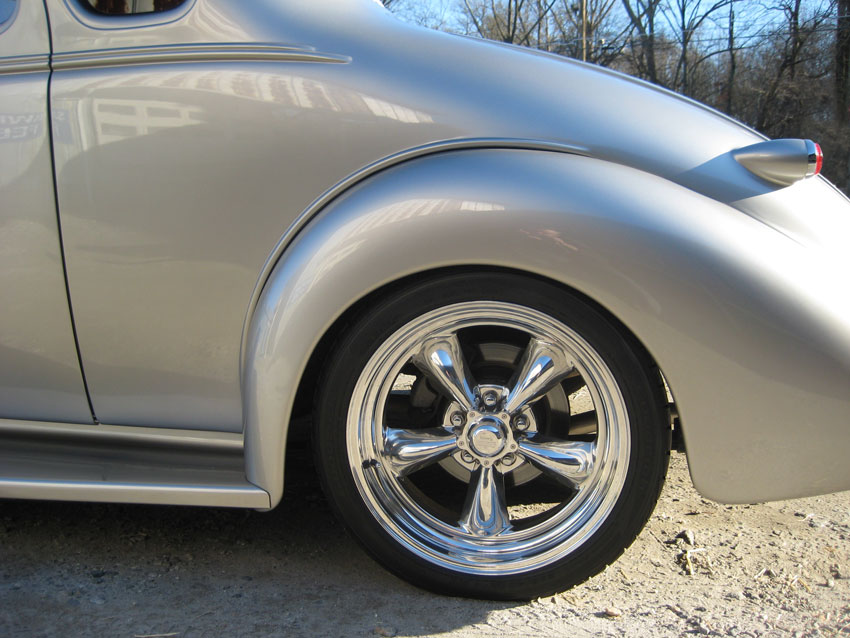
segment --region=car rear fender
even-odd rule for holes
[[[299,230],[271,271],[249,322],[244,347],[243,392],[248,479],[269,492],[275,505],[282,495],[285,442],[294,396],[313,350],[335,321],[359,299],[400,278],[452,266],[502,267],[545,277],[583,293],[609,311],[639,339],[661,367],[676,397],[695,485],[707,497],[726,502],[746,502],[795,497],[850,488],[850,399],[850,301],[833,257],[805,246],[753,217],[656,176],[627,167],[577,155],[539,151],[490,149],[444,152],[404,162],[363,180],[330,202]]]

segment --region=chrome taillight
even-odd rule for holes
[[[823,164],[823,155],[822,150],[819,144],[807,139],[806,142],[808,153],[808,171],[805,177],[809,177],[820,174]]]
[[[784,186],[790,185],[800,180],[819,174],[822,168],[823,158],[820,146],[811,140],[797,139],[779,139],[757,143],[731,152],[737,162],[756,175],[770,182]]]

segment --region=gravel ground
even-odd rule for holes
[[[689,634],[732,636],[850,636],[850,493],[754,506],[724,506],[701,499],[690,485],[684,455],[674,452],[667,484],[658,507],[646,529],[622,558],[600,575],[564,594],[526,604],[477,601],[443,597],[417,590],[383,571],[361,552],[332,517],[319,490],[305,450],[288,467],[288,493],[281,507],[270,513],[190,508],[0,501],[0,636],[156,636],[171,638],[274,636],[615,636],[677,636]]]

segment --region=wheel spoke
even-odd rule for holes
[[[450,334],[431,339],[424,343],[420,351],[413,358],[414,363],[429,379],[435,388],[441,391],[447,396],[458,402],[466,412],[473,409],[474,403],[473,389],[476,385],[469,375],[460,345],[456,335]]]
[[[531,439],[523,439],[518,442],[519,448],[518,453],[524,458],[546,474],[558,480],[569,487],[575,489],[589,476],[593,469],[595,458],[595,443],[575,441],[566,441],[551,439],[538,435]]]
[[[477,536],[494,536],[511,529],[510,518],[507,510],[504,489],[504,479],[502,474],[494,469],[492,465],[487,467],[479,466],[472,474],[466,501],[459,524],[461,528]]]
[[[404,476],[436,462],[448,456],[457,450],[457,438],[442,428],[433,428],[418,430],[387,428],[385,432],[384,456],[397,476]]]
[[[542,340],[532,338],[523,354],[518,372],[512,383],[511,389],[504,408],[510,413],[514,413],[527,404],[539,399],[573,371],[573,364],[562,350]]]

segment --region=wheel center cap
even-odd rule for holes
[[[485,417],[470,430],[468,436],[470,448],[477,454],[481,456],[488,457],[496,456],[503,451],[506,441],[506,437],[503,424],[498,419],[491,417]]]

